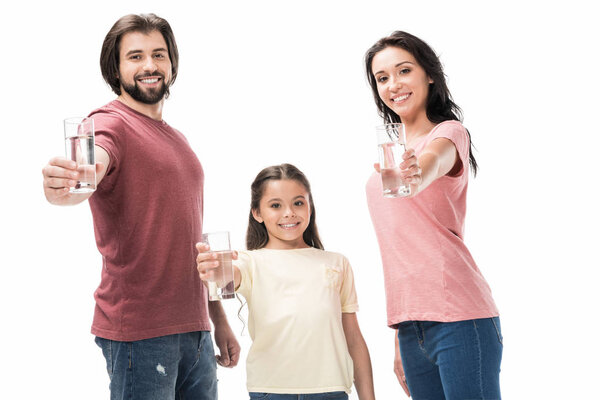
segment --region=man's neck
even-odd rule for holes
[[[116,98],[124,104],[138,112],[158,121],[162,121],[162,111],[164,102],[164,98],[157,103],[153,104],[146,104],[138,101],[134,99],[126,92],[122,91],[121,95]]]

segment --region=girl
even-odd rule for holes
[[[386,122],[402,122],[405,126],[408,149],[403,157],[403,176],[411,186],[410,198],[383,199],[378,164],[366,187],[370,212],[379,242],[384,271],[389,326],[397,329],[395,371],[405,391],[416,399],[500,399],[499,373],[503,346],[498,313],[489,287],[463,242],[463,234],[469,166],[476,174],[477,164],[471,150],[470,135],[460,122],[461,112],[450,96],[440,62],[433,50],[420,39],[407,33],[398,31],[374,44],[366,53],[366,72],[380,114]]]
[[[246,298],[249,309],[249,331],[253,342],[247,358],[247,385],[251,399],[289,400],[294,399],[346,399],[354,381],[360,400],[374,399],[372,372],[368,350],[360,331],[355,313],[358,308],[351,267],[343,255],[325,251],[319,237],[315,220],[316,215],[309,183],[303,173],[289,163],[266,168],[259,173],[251,187],[251,206],[246,241],[248,251],[240,252],[234,267],[235,289]],[[207,252],[209,246],[199,243],[197,260],[200,277],[204,280],[210,270],[217,266],[216,255]]]

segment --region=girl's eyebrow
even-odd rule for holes
[[[271,202],[276,201],[282,202],[282,199],[278,198],[272,198],[268,200],[267,201],[267,202]],[[293,200],[300,199],[298,198],[305,199],[305,196],[303,195],[299,195],[295,197],[294,196]]]
[[[404,64],[413,64],[409,61],[404,61],[402,62],[401,62],[395,65],[394,68],[398,68],[400,66]],[[376,75],[381,73],[384,73],[384,71],[379,71],[373,74]]]

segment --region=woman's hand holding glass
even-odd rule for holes
[[[417,192],[418,187],[422,181],[422,172],[414,149],[408,149],[402,154],[403,162],[399,164],[401,171],[400,176],[406,183],[410,184],[411,188],[410,195],[405,197],[410,197],[414,196]],[[374,166],[375,170],[379,173],[381,173],[380,164],[375,162]]]

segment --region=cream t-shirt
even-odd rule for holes
[[[343,255],[313,248],[287,250],[263,249],[239,252],[239,259],[235,263],[241,271],[241,281],[238,291],[247,300],[249,311],[248,329],[253,342],[247,358],[247,387],[249,392],[284,393],[298,394],[343,391],[350,393],[353,382],[353,363],[348,351],[342,324],[342,313],[357,312],[358,306],[351,266]]]

